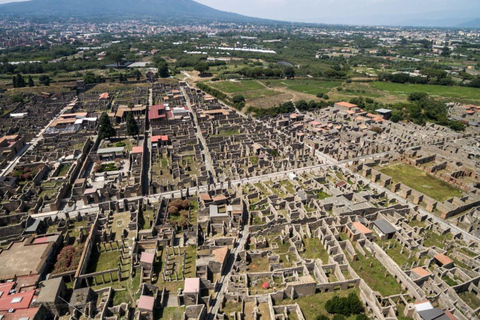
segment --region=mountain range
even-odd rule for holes
[[[233,13],[217,10],[192,0],[33,0],[22,2],[14,2],[0,5],[0,16],[15,16],[41,18],[49,18],[53,17],[62,18],[90,18],[95,19],[99,18],[110,19],[116,18],[139,17],[151,18],[160,20],[175,21],[184,21],[189,19],[200,20],[213,20],[237,22],[253,22],[268,21],[260,19],[248,17]]]
[[[0,16],[6,16],[30,18],[37,18],[47,20],[61,18],[78,18],[90,20],[115,20],[129,18],[148,18],[163,22],[178,23],[206,21],[254,23],[269,23],[277,21],[255,18],[215,9],[192,0],[31,0],[20,2],[13,2],[0,5]],[[480,19],[475,16],[475,10],[469,13],[474,13],[473,17],[462,10],[433,12],[428,15],[418,13],[400,16],[383,15],[372,12],[371,18],[367,19],[370,25],[382,25],[405,26],[461,28],[480,28]],[[365,24],[364,20],[349,19],[354,24]],[[314,21],[321,24],[323,21]],[[328,23],[335,23],[333,20]]]

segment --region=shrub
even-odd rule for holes
[[[325,308],[328,313],[338,315],[336,314],[347,316],[347,317],[353,314],[358,314],[363,312],[364,308],[362,303],[356,294],[352,293],[347,297],[342,298],[335,296],[326,303]]]

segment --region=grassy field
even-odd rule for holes
[[[244,92],[263,89],[266,88],[259,83],[253,80],[248,80],[244,81],[225,81],[209,83],[209,86],[228,94]]]
[[[312,80],[263,80],[262,83],[269,87],[276,88],[285,88],[290,90],[315,96],[319,93],[325,93],[329,92],[332,88],[340,86],[343,82],[338,81]]]
[[[304,240],[303,238],[304,246],[306,251],[300,254],[303,258],[312,259],[319,259],[325,264],[329,263],[328,262],[328,254],[326,250],[321,242],[319,238],[305,238]]]
[[[185,312],[185,307],[166,307],[164,308],[159,308],[155,310],[154,315],[154,319],[158,320],[162,319],[163,320],[171,320],[182,319],[183,316]]]
[[[449,184],[430,175],[425,172],[410,165],[402,164],[386,167],[380,170],[383,173],[393,178],[394,182],[400,182],[439,201],[443,201],[454,196],[460,197],[463,192],[459,189],[454,187]]]
[[[343,297],[347,297],[351,293],[359,294],[359,289],[349,289],[341,291],[334,292],[320,293],[310,296],[302,297],[294,300],[288,299],[283,300],[278,303],[276,301],[275,305],[285,305],[289,304],[298,303],[306,320],[314,320],[318,316],[322,314],[332,317],[330,316],[325,309],[325,305],[327,301],[331,299],[335,296]],[[356,316],[352,315],[346,319],[355,319]]]
[[[475,294],[471,292],[466,291],[458,294],[462,300],[464,300],[471,308],[475,309],[479,307],[480,305],[480,300]]]
[[[369,285],[372,290],[380,292],[384,296],[388,296],[398,294],[402,292],[401,286],[397,282],[393,276],[389,274],[383,265],[376,259],[369,255],[365,257],[361,256],[361,254],[357,254],[358,259],[356,261],[350,262],[350,264],[357,274]],[[388,276],[386,277],[386,273]]]
[[[92,273],[90,272],[95,272],[118,268],[118,265],[121,254],[120,251],[115,251],[103,252],[99,253],[95,247],[92,253],[92,257],[87,269],[87,272]]]
[[[384,82],[374,82],[370,84],[372,87],[386,92],[386,93],[406,98],[411,92],[426,92],[431,96],[437,98],[443,98],[454,101],[472,103],[480,103],[480,89],[476,88],[462,87],[453,87],[433,85],[409,84],[404,84]]]
[[[254,80],[246,80],[244,81],[224,81],[208,83],[208,85],[232,97],[236,95],[242,95],[248,103],[250,105],[261,107],[264,105],[267,107],[272,107],[280,103],[282,103],[289,100],[280,97],[282,93],[265,87],[264,85]]]

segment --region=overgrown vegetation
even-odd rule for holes
[[[75,246],[70,245],[63,247],[57,257],[57,261],[54,266],[53,274],[59,274],[65,272],[76,270],[80,262],[80,259],[83,251],[84,245],[80,244]]]

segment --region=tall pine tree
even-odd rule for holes
[[[16,87],[19,88],[26,87],[26,84],[24,79],[20,73],[19,72],[16,76]]]
[[[99,122],[99,128],[98,135],[100,139],[108,139],[115,136],[116,132],[112,125],[108,116],[107,113],[103,112],[101,116]]]
[[[167,62],[163,59],[161,59],[157,67],[158,69],[158,73],[159,77],[163,78],[167,78],[170,76]]]
[[[29,74],[28,81],[28,85],[29,87],[33,87],[34,86],[34,82],[31,76]]]
[[[139,128],[135,119],[132,112],[127,113],[126,122],[127,131],[128,135],[132,136],[137,136],[139,133]]]

